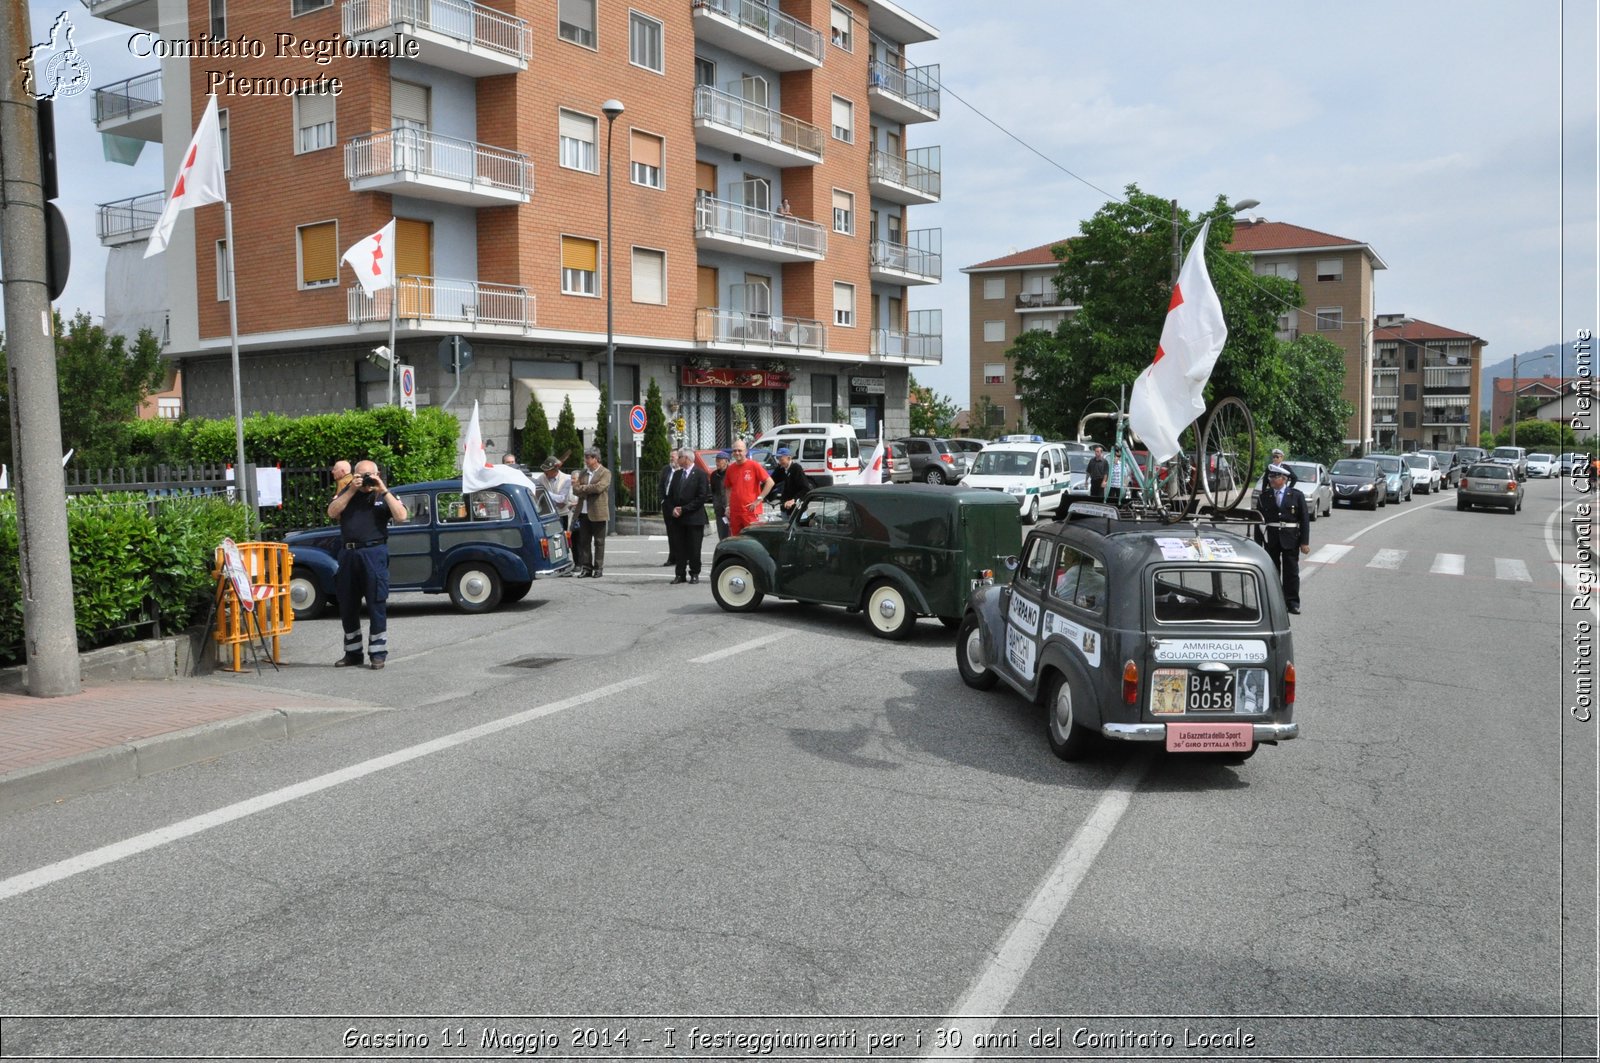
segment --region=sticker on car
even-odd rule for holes
[[[1180,539],[1176,538],[1158,538],[1156,542],[1165,560],[1234,560],[1237,556],[1232,544],[1215,539],[1205,538]]]
[[[1040,620],[1040,606],[1016,594],[1012,594],[1008,617],[1012,623],[1031,636],[1038,632]]]
[[[1091,667],[1098,668],[1101,658],[1098,633],[1093,630],[1073,622],[1058,614],[1048,611],[1044,616],[1044,634],[1046,638],[1059,635],[1068,641],[1080,652]]]
[[[1157,663],[1207,661],[1235,663],[1263,663],[1267,661],[1267,644],[1262,640],[1220,639],[1157,639],[1153,649],[1153,658]]]
[[[1034,674],[1036,663],[1037,647],[1033,640],[1025,634],[1013,628],[1007,627],[1007,658],[1012,670],[1025,679],[1031,680]]]

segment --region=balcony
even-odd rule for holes
[[[345,175],[353,192],[373,191],[472,206],[488,206],[528,203],[533,190],[533,171],[525,155],[418,129],[404,128],[354,137],[345,145]]]
[[[154,225],[164,209],[166,194],[159,191],[97,205],[97,229],[102,246],[111,247],[147,241]]]
[[[793,71],[819,68],[822,62],[823,44],[821,32],[758,0],[693,0],[692,13],[696,38],[722,47],[736,54],[778,71]]]
[[[697,143],[708,145],[780,167],[819,164],[822,160],[824,137],[819,127],[709,86],[698,86],[695,93],[694,116]]]
[[[940,109],[939,68],[937,64],[902,69],[874,58],[869,64],[868,101],[872,112],[906,124],[938,120]]]
[[[410,276],[399,278],[395,288],[381,289],[368,296],[360,286],[347,289],[347,321],[352,324],[388,323],[392,299],[397,299],[396,315],[400,325],[410,330],[431,331],[455,331],[465,326],[480,332],[517,334],[535,322],[535,300],[524,288],[458,279]]]
[[[383,42],[404,47],[415,47],[419,62],[472,77],[483,77],[526,71],[531,57],[527,21],[470,0],[345,0],[342,10],[343,35],[357,41]]]
[[[695,341],[698,346],[714,349],[728,349],[744,351],[797,353],[802,352],[820,353],[826,345],[826,327],[818,320],[704,307],[695,310]]]
[[[92,16],[147,31],[157,31],[159,24],[158,0],[83,0],[84,5]]]
[[[826,233],[823,227],[814,222],[703,195],[697,199],[695,209],[695,236],[698,247],[727,251],[770,261],[787,262],[819,261],[826,255]]]
[[[869,192],[873,197],[901,204],[936,204],[941,197],[940,147],[930,147],[910,150],[902,157],[877,150],[871,152],[869,158]]]
[[[94,120],[98,131],[145,141],[160,143],[162,139],[162,125],[161,121],[163,98],[160,70],[155,70],[94,90]]]
[[[942,256],[937,249],[941,229],[913,231],[907,234],[908,243],[880,239],[872,242],[870,250],[870,276],[873,281],[892,284],[937,284],[942,277]]]
[[[1014,301],[1016,309],[1020,314],[1039,311],[1057,311],[1076,308],[1071,304],[1066,302],[1052,290],[1048,292],[1029,292],[1019,293]]]
[[[908,329],[904,331],[878,329],[871,332],[871,355],[884,361],[913,364],[942,364],[942,310],[912,311],[908,316]]]

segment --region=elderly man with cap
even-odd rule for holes
[[[799,502],[809,494],[813,486],[801,465],[794,461],[792,451],[786,447],[782,447],[776,452],[779,466],[777,491],[781,509],[787,512],[793,512]]]
[[[728,503],[725,485],[725,478],[729,466],[730,452],[726,449],[719,450],[715,458],[715,467],[709,478],[711,495],[716,521],[716,530],[719,541],[729,535]]]
[[[1276,465],[1283,466],[1288,476],[1288,481],[1291,487],[1297,483],[1298,478],[1292,469],[1288,467],[1286,463],[1285,452],[1280,448],[1275,448],[1271,451],[1268,461],[1268,471],[1264,472],[1260,487],[1261,494],[1264,496],[1269,488],[1269,483],[1271,476],[1270,467]]]
[[[535,481],[544,491],[561,519],[564,531],[570,529],[571,512],[574,498],[572,478],[562,470],[562,460],[555,457],[549,457],[541,464],[541,476]]]
[[[1284,598],[1289,612],[1297,615],[1300,611],[1299,556],[1310,553],[1309,513],[1304,495],[1290,484],[1290,470],[1282,464],[1274,463],[1268,467],[1266,477],[1268,485],[1261,495],[1259,509],[1264,521],[1262,528],[1262,543],[1279,570]]]

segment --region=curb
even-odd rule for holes
[[[166,680],[210,674],[215,668],[215,646],[206,630],[197,627],[162,639],[148,639],[118,644],[79,653],[81,685],[88,687],[129,680]],[[27,666],[23,664],[0,668],[0,693],[27,694]]]
[[[320,707],[266,709],[225,720],[139,739],[0,776],[0,816],[8,814],[214,758],[266,742],[292,738],[381,709]]]

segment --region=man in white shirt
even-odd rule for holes
[[[564,530],[569,529],[573,496],[571,476],[562,471],[560,458],[550,457],[541,466],[542,477],[536,482],[542,486],[561,518]]]

